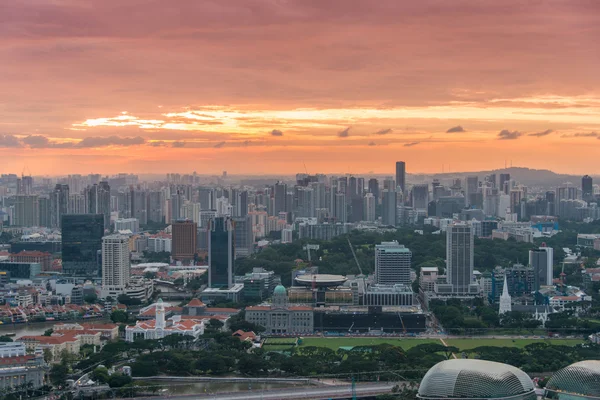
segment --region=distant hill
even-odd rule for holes
[[[460,178],[464,179],[467,176],[475,175],[482,179],[487,175],[496,173],[498,180],[501,173],[509,173],[513,179],[527,186],[541,186],[554,187],[562,185],[567,182],[577,186],[581,186],[581,176],[577,175],[560,174],[544,169],[534,169],[518,167],[512,167],[510,168],[473,172],[457,172],[438,174],[409,174],[409,179],[416,181],[429,181],[432,179],[437,179],[444,181],[454,178]]]

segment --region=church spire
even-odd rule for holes
[[[499,314],[503,314],[507,312],[511,312],[512,308],[511,301],[511,297],[508,290],[507,279],[506,275],[505,274],[504,279],[503,292],[500,298],[500,305]]]

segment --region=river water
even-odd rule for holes
[[[57,323],[64,323],[75,322],[80,323],[84,322],[97,323],[105,323],[110,321],[106,319],[91,319],[89,320],[65,321],[58,321],[37,323],[23,324],[8,324],[0,325],[0,336],[5,335],[10,333],[14,333],[13,340],[22,336],[29,336],[42,335],[46,330],[50,329]]]
[[[162,382],[155,382],[162,387],[168,389],[168,394],[188,395],[191,394],[217,393],[246,391],[251,390],[257,391],[264,390],[277,389],[291,387],[296,387],[307,386],[303,384],[304,385],[288,383],[251,383],[233,382],[229,383],[221,382],[197,382],[193,383],[160,381]]]

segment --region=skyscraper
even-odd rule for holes
[[[405,181],[406,169],[405,162],[403,161],[397,161],[396,164],[396,185],[401,188],[402,189],[400,189],[402,193],[406,193],[406,179]]]
[[[410,271],[412,254],[409,249],[395,241],[390,242],[383,242],[375,247],[375,276],[377,284],[411,284]]]
[[[287,184],[281,182],[277,182],[274,187],[274,198],[275,202],[274,213],[275,216],[279,215],[280,212],[287,212]]]
[[[335,196],[335,216],[336,222],[340,222],[343,223],[347,222],[347,213],[346,200],[346,196],[344,192],[338,192]]]
[[[102,181],[97,184],[94,184],[86,189],[87,206],[89,214],[99,214],[103,215],[103,225],[104,229],[108,229],[110,226],[110,187],[107,181]]]
[[[499,190],[503,192],[505,194],[509,194],[510,190],[510,178],[511,178],[509,173],[502,173],[504,174],[500,174],[499,181]]]
[[[452,285],[452,291],[455,293],[469,293],[469,286],[472,282],[474,259],[474,238],[472,228],[466,224],[452,224],[447,227],[446,236],[446,253],[447,275],[447,282]]]
[[[420,184],[412,186],[412,205],[414,209],[422,210],[426,210],[429,202],[429,189],[428,184]]]
[[[375,203],[379,205],[379,183],[377,179],[375,178],[370,178],[368,182],[368,192],[373,194],[375,198]]]
[[[250,255],[253,251],[254,239],[253,241],[252,219],[250,215],[247,215],[243,217],[233,217],[234,224],[235,252],[235,257],[245,257]]]
[[[57,184],[54,189],[50,194],[50,219],[51,227],[56,228],[56,227],[60,228],[61,220],[63,215],[70,213],[69,208],[69,186],[62,184]]]
[[[376,217],[376,211],[375,196],[371,193],[366,193],[364,199],[364,220],[367,221],[371,221],[369,222],[375,221]]]
[[[163,192],[159,191],[150,191],[147,196],[147,216],[148,222],[163,223],[165,219],[164,206],[165,201]]]
[[[466,188],[465,197],[468,205],[472,205],[476,203],[476,199],[475,196],[478,191],[479,185],[478,176],[468,176],[466,180]]]
[[[102,298],[109,296],[115,298],[121,294],[130,281],[130,265],[129,236],[116,234],[103,237],[102,242]]]
[[[224,288],[230,288],[233,284],[233,272],[235,252],[234,223],[231,218],[222,217],[218,217],[210,221],[208,240],[209,274],[209,287]]]
[[[539,290],[540,286],[545,285],[552,285],[553,275],[553,248],[544,246],[529,251],[529,264],[534,268],[534,286],[535,290]]]
[[[383,225],[396,226],[397,220],[397,203],[396,191],[387,189],[382,192],[382,221]]]
[[[15,215],[13,225],[24,227],[30,227],[39,226],[39,199],[37,195],[26,195],[17,195],[15,199]]]
[[[98,276],[100,272],[99,263],[99,253],[102,247],[102,239],[104,232],[104,216],[101,214],[83,214],[73,215],[70,214],[62,216],[61,228],[62,242],[62,261],[63,273],[67,276],[93,277]]]
[[[586,175],[582,177],[582,195],[584,200],[588,200],[592,199],[593,195],[593,178],[588,175]]]
[[[196,254],[197,230],[197,224],[190,220],[180,220],[172,223],[172,249],[171,256],[174,261],[179,261],[188,264],[192,263]]]

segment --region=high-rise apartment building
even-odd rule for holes
[[[472,205],[476,203],[476,199],[475,195],[477,194],[479,187],[479,183],[478,176],[468,176],[466,179],[466,186],[465,195],[466,201],[468,205]]]
[[[109,229],[110,225],[110,213],[111,209],[110,204],[110,187],[107,181],[102,181],[97,184],[94,184],[86,189],[87,211],[88,214],[99,214],[103,215],[103,223],[104,229]]]
[[[233,217],[234,227],[235,249],[235,257],[245,257],[251,255],[253,251],[254,245],[253,233],[252,224],[252,218],[249,214],[244,217]]]
[[[287,184],[281,182],[277,182],[274,186],[274,215],[278,215],[281,212],[288,212],[287,199]]]
[[[338,192],[335,196],[335,213],[334,215],[337,222],[343,223],[347,222],[347,215],[346,198],[346,194],[343,192]]]
[[[162,191],[150,191],[147,195],[147,216],[148,222],[163,223],[165,220],[164,203],[165,205],[164,194]]]
[[[208,240],[209,274],[209,287],[214,288],[230,288],[233,284],[233,273],[235,253],[235,242],[234,223],[231,218],[223,217],[218,217],[210,221]]]
[[[63,272],[66,276],[93,277],[98,276],[100,272],[99,263],[102,244],[102,238],[104,234],[104,216],[101,214],[83,214],[73,215],[69,214],[62,216],[61,226],[62,244],[62,264]]]
[[[125,235],[116,234],[103,237],[102,242],[102,297],[112,296],[114,298],[121,294],[130,281],[130,262],[129,237]]]
[[[534,274],[534,286],[535,290],[539,290],[540,286],[545,285],[552,285],[553,277],[553,248],[542,246],[537,249],[529,250],[529,265],[533,266]]]
[[[50,221],[51,227],[56,228],[60,228],[60,225],[62,216],[71,213],[69,209],[69,203],[70,197],[69,190],[69,186],[64,184],[57,184],[54,189],[50,194]]]
[[[412,254],[409,249],[395,241],[390,242],[383,242],[375,247],[375,278],[377,284],[411,284],[410,271]]]
[[[499,175],[499,190],[508,195],[510,192],[510,181],[511,177],[509,173],[504,173]]]
[[[376,205],[377,204],[379,204],[379,195],[380,197],[379,190],[379,183],[377,179],[375,178],[370,178],[368,182],[368,193],[370,193],[374,195]]]
[[[197,224],[190,220],[180,220],[172,222],[172,247],[171,256],[174,261],[179,261],[188,264],[193,263],[196,252],[197,242]]]
[[[473,280],[474,252],[474,237],[471,226],[464,224],[452,224],[447,227],[446,234],[446,253],[447,283],[452,285],[452,292],[457,293],[468,293]]]
[[[429,203],[429,188],[428,184],[417,184],[412,187],[412,205],[414,209],[419,210],[426,210]]]
[[[406,187],[406,166],[404,161],[397,161],[396,164],[396,179],[395,181],[397,186],[400,187],[400,192],[405,193],[406,193],[407,188]]]
[[[39,199],[37,195],[17,195],[15,199],[15,210],[14,219],[12,225],[23,227],[30,227],[39,226]]]
[[[376,217],[376,199],[373,193],[366,193],[364,197],[364,220],[367,221],[371,222],[375,221]]]

